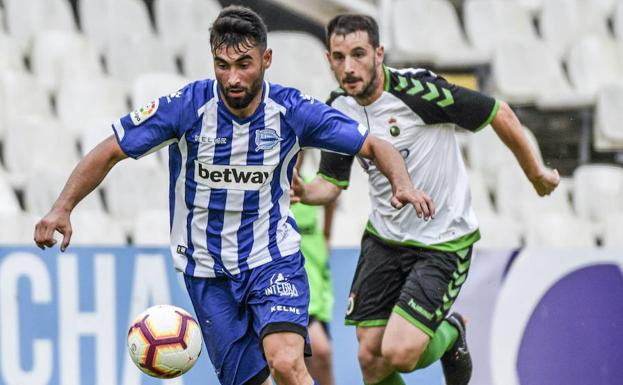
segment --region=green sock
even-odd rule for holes
[[[431,339],[426,350],[422,353],[416,366],[416,369],[424,368],[430,365],[442,357],[445,352],[450,349],[458,337],[458,330],[447,321],[445,319],[440,325]]]
[[[405,383],[398,372],[394,372],[384,379],[373,385],[405,385]]]

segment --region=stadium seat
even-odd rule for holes
[[[170,238],[169,211],[165,209],[151,210],[146,210],[138,213],[133,223],[132,236],[133,243],[136,245],[145,246],[168,246]]]
[[[508,41],[537,41],[538,37],[529,10],[516,2],[495,0],[470,0],[465,2],[463,8],[466,32],[472,44],[477,48],[492,55],[494,49]]]
[[[507,44],[497,47],[494,53],[492,63],[492,91],[494,95],[512,104],[521,105],[536,105],[544,109],[570,109],[590,106],[594,102],[591,95],[573,90],[563,71],[561,64],[545,44],[538,42],[508,42]]]
[[[154,37],[154,32],[149,17],[148,11],[145,3],[140,0],[80,0],[78,4],[78,10],[81,22],[82,29],[87,36],[95,45],[101,54],[107,52],[109,43],[116,40],[123,40],[128,38],[135,39],[140,39],[144,37]]]
[[[101,117],[108,117],[112,116],[116,119],[127,113],[129,108],[123,84],[117,80],[105,77],[94,77],[90,78],[79,78],[72,81],[66,81],[62,83],[57,96],[57,110],[59,118],[65,127],[76,136],[86,129],[86,123],[91,119]]]
[[[10,184],[4,171],[0,168],[0,216],[1,216],[7,213],[15,213],[21,211],[19,203],[17,197]]]
[[[623,122],[623,84],[614,85],[605,86],[598,94],[594,118],[593,133],[593,145],[596,150],[602,151],[623,150],[623,125],[620,123]]]
[[[32,40],[37,33],[50,30],[59,30],[72,32],[77,30],[75,22],[69,1],[63,0],[5,0],[4,2],[9,33],[17,42],[21,50],[26,53],[30,51]]]
[[[182,54],[183,70],[184,75],[190,79],[195,80],[214,78],[214,65],[210,46],[209,35],[204,33],[195,33],[190,35],[185,43]],[[207,47],[204,49],[199,49],[196,47]]]
[[[610,217],[623,213],[623,173],[623,167],[601,164],[591,164],[589,165],[582,165],[575,170],[573,175],[574,181],[573,194],[575,211],[580,218],[597,222],[603,222]]]
[[[580,247],[591,248],[596,246],[595,230],[591,223],[574,216],[568,216],[555,213],[544,213],[533,219],[526,228],[526,246],[531,246],[565,248],[576,248]]]
[[[612,248],[618,248],[620,249],[623,245],[623,214],[619,214],[617,215],[613,215],[607,218],[604,222],[601,239],[602,241],[602,246]]]
[[[427,64],[434,64],[437,68],[450,69],[456,69],[471,68],[475,66],[485,64],[487,57],[486,53],[479,51],[468,45],[455,10],[448,0],[395,0],[391,14],[392,36],[393,48],[389,56],[393,62]]]
[[[22,54],[15,40],[9,36],[2,33],[0,27],[0,71],[10,70],[13,71],[18,71],[23,70],[24,67]],[[1,19],[1,13],[0,16]]]
[[[103,72],[96,49],[90,43],[85,37],[75,32],[59,31],[45,31],[37,34],[34,39],[31,60],[31,66],[39,82],[48,92],[56,93],[60,83],[73,81],[80,76],[88,81],[90,78],[102,76]]]
[[[46,214],[55,202],[67,180],[72,170],[66,168],[62,170],[48,169],[39,168],[30,172],[23,187],[24,207],[27,212],[39,217]],[[88,211],[98,211],[103,212],[103,205],[99,191],[99,188],[86,197],[80,202],[76,208],[76,212],[87,210]]]
[[[103,211],[77,210],[72,213],[71,220],[73,233],[71,240],[71,245],[86,245],[90,246],[107,245],[125,245],[128,241],[121,225]]]
[[[131,82],[141,74],[156,72],[168,72],[173,74],[177,72],[176,65],[173,57],[168,54],[162,42],[153,36],[139,36],[135,37],[125,37],[122,39],[114,39],[109,43],[106,57],[107,61],[107,66],[109,74],[121,80],[130,87]]]
[[[544,0],[542,11],[540,17],[540,29],[543,37],[552,53],[560,58],[565,58],[574,42],[584,36],[592,35],[600,37],[607,38],[609,34],[606,17],[602,10],[596,6],[594,1],[580,0]]]
[[[215,0],[154,0],[154,10],[158,34],[171,54],[175,56],[182,56],[187,41],[194,34],[203,34],[209,37],[209,30],[212,21],[216,19],[221,8],[220,4]],[[196,46],[194,49],[204,53],[208,50],[209,45],[204,46]]]
[[[80,133],[78,138],[80,145],[80,150],[81,156],[84,156],[98,144],[109,136],[114,134],[112,127],[113,122],[120,118],[122,116],[113,115],[109,116],[89,117],[84,123],[83,129]]]
[[[168,177],[165,168],[156,162],[156,158],[153,154],[145,158],[138,160],[128,159],[120,162],[112,169],[104,183],[107,207],[112,216],[122,224],[124,230],[128,235],[131,231],[133,223],[139,212],[149,209],[168,209]]]
[[[10,121],[21,116],[39,116],[48,117],[52,116],[52,109],[49,97],[33,76],[25,72],[17,71],[2,71],[0,74],[0,113],[0,139],[5,135]]]
[[[541,10],[542,9],[544,0],[506,0],[507,2],[511,2],[516,3],[525,9],[530,12],[531,15],[536,16]],[[470,1],[472,0],[467,0]]]
[[[495,191],[496,187],[496,181],[500,171],[505,165],[517,163],[512,152],[505,145],[495,132],[491,126],[487,126],[476,133],[470,133],[468,137],[467,150],[467,157],[468,163],[472,169],[482,175],[487,190],[491,191]],[[524,131],[537,154],[540,161],[542,158],[538,143],[535,137],[529,129],[524,127]]]
[[[476,243],[476,248],[482,249],[511,248],[520,247],[522,244],[523,233],[521,227],[516,220],[508,217],[492,213],[486,214],[477,212],[479,227],[481,236],[481,240]]]
[[[18,212],[6,213],[0,213],[0,245],[33,245],[34,228],[38,218],[19,211]]]
[[[266,78],[271,82],[296,88],[304,93],[323,101],[329,97],[331,91],[337,87],[334,77],[330,69],[325,54],[326,50],[321,42],[311,35],[305,33],[290,31],[278,31],[268,33],[268,46],[273,48],[272,66],[266,71]]]
[[[132,81],[131,97],[132,109],[140,107],[162,96],[167,96],[175,93],[191,81],[177,74],[165,73],[145,73],[140,75]]]
[[[567,67],[570,79],[575,89],[588,93],[595,97],[600,89],[608,84],[619,83],[623,84],[623,68],[620,68],[618,52],[614,43],[612,40],[596,36],[585,36],[572,46],[567,62]]]
[[[78,160],[76,148],[71,134],[54,119],[49,117],[25,116],[20,118],[16,118],[9,123],[4,142],[4,162],[11,179],[12,185],[19,188],[25,181],[26,176],[39,169],[63,171],[67,172],[73,168]]]
[[[615,6],[612,17],[612,21],[613,29],[615,37],[619,43],[623,43],[623,1],[618,1]]]

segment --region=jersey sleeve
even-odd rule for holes
[[[346,189],[349,184],[350,175],[353,162],[354,156],[322,151],[321,156],[318,173],[319,176],[341,188]]]
[[[333,108],[293,89],[290,98],[291,107],[288,113],[293,127],[300,141],[301,147],[313,147],[349,155],[356,155],[360,150],[368,134],[368,130],[359,123]]]
[[[175,142],[181,137],[182,133],[183,122],[193,110],[192,83],[178,91],[166,96],[161,97],[129,113],[112,124],[113,130],[122,150],[129,156],[136,159],[151,153],[165,146]]]
[[[452,123],[471,131],[478,131],[492,121],[499,108],[499,102],[490,96],[447,82],[444,78],[426,70],[405,71],[401,72],[386,69],[386,74],[389,78],[388,91],[399,98],[424,120],[425,124]]]

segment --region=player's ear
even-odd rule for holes
[[[268,69],[270,66],[272,62],[272,50],[271,48],[267,48],[264,52],[262,59],[264,66],[265,69]]]
[[[375,49],[375,54],[378,61],[382,63],[384,59],[384,46],[381,45]]]

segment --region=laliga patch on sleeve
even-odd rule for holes
[[[152,117],[157,111],[159,104],[159,100],[155,98],[155,100],[142,107],[135,110],[130,114],[131,119],[134,125],[137,126],[141,124],[145,121]]]

